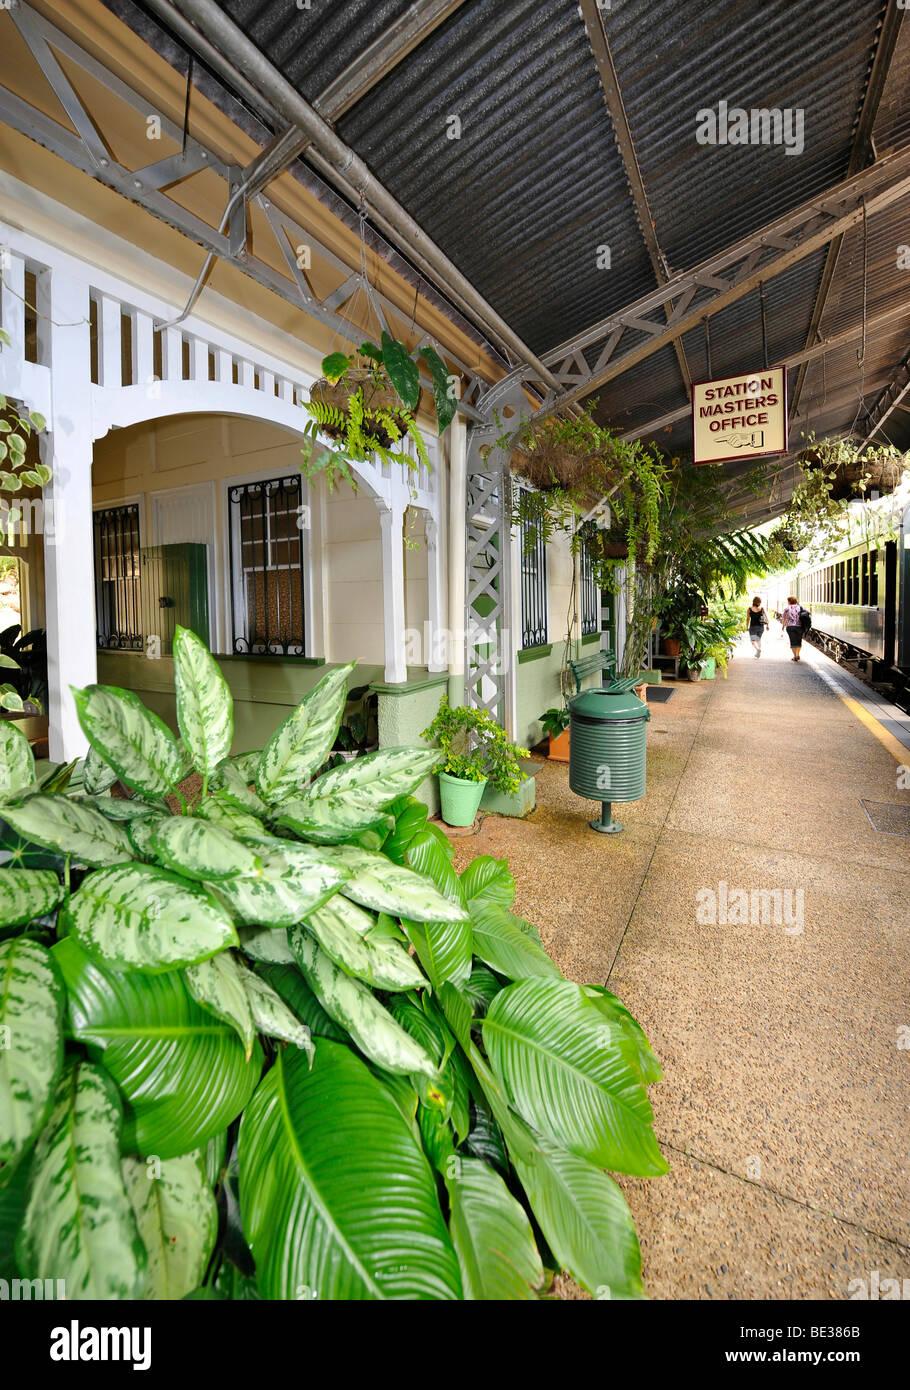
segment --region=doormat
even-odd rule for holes
[[[910,804],[895,804],[859,799],[874,829],[879,832],[896,835],[910,836]]]
[[[668,701],[674,693],[673,689],[656,685],[648,684],[646,688],[646,702],[664,703]]]

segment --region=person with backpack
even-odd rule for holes
[[[760,596],[755,596],[750,606],[747,610],[747,623],[749,634],[755,653],[756,659],[761,657],[761,640],[765,630],[770,626],[768,618],[761,601]]]
[[[801,621],[801,609],[798,599],[794,596],[789,596],[781,617],[782,625],[789,640],[793,660],[799,663],[803,632],[803,627]]]
[[[807,636],[812,626],[812,618],[810,610],[801,604],[800,607],[800,623],[804,637]]]

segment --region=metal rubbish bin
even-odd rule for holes
[[[650,718],[650,709],[632,692],[640,677],[618,679],[606,686],[585,691],[570,700],[570,746],[569,781],[571,789],[579,795],[602,802],[602,818],[589,822],[592,828],[602,833],[617,833],[624,827],[611,816],[612,802],[640,799],[646,790],[646,725]]]

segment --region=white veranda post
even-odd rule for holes
[[[60,763],[84,754],[87,744],[77,719],[70,686],[82,687],[97,681],[91,476],[93,452],[90,365],[89,285],[56,271],[44,270],[37,276],[39,359],[50,366],[50,410],[47,433],[41,438],[43,459],[54,471],[44,495],[45,602],[48,656],[49,718],[49,757]]]
[[[405,591],[403,521],[406,501],[376,498],[380,516],[382,568],[385,669],[385,680],[390,683],[404,683],[407,678],[405,621]]]

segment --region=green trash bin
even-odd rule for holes
[[[570,788],[579,795],[602,802],[602,818],[589,822],[592,828],[602,833],[617,833],[624,827],[612,817],[612,802],[640,799],[646,791],[646,725],[650,718],[650,709],[634,693],[633,688],[640,680],[638,676],[616,680],[606,686],[582,692],[570,701],[570,749],[569,778]]]

